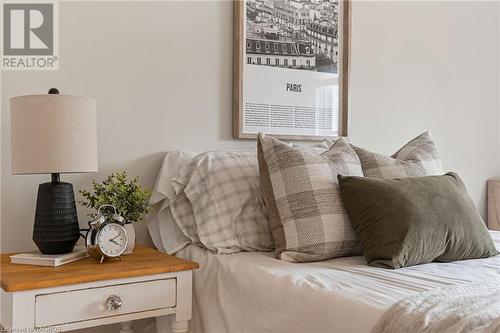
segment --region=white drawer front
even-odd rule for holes
[[[35,313],[35,327],[44,327],[112,316],[172,307],[176,305],[176,279],[162,279],[151,281],[117,285],[95,288],[70,291],[36,296]],[[108,310],[106,302],[111,295],[119,296],[121,300],[121,306],[115,310]]]

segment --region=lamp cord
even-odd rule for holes
[[[87,231],[87,233],[89,229],[80,229],[80,236],[84,239],[86,239],[86,234],[85,236],[82,232],[81,234],[82,231]]]

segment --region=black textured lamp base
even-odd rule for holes
[[[62,254],[71,252],[76,244],[80,236],[78,219],[73,189],[72,184],[63,182],[47,182],[39,185],[33,233],[33,241],[41,252],[45,254]]]

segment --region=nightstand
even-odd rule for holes
[[[165,254],[149,248],[137,245],[133,254],[123,257],[123,261],[115,260],[100,264],[92,258],[88,258],[58,267],[47,267],[27,265],[11,264],[9,254],[2,254],[0,271],[1,293],[1,323],[5,329],[14,329],[20,331],[65,331],[114,323],[122,323],[121,333],[133,333],[131,321],[156,316],[157,329],[158,333],[167,332],[167,315],[175,316],[172,321],[172,332],[187,332],[192,312],[192,271],[198,267],[197,263]]]

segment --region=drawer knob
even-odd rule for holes
[[[113,311],[119,309],[122,305],[122,301],[120,297],[116,295],[111,295],[107,298],[106,305],[106,306],[109,311]]]

